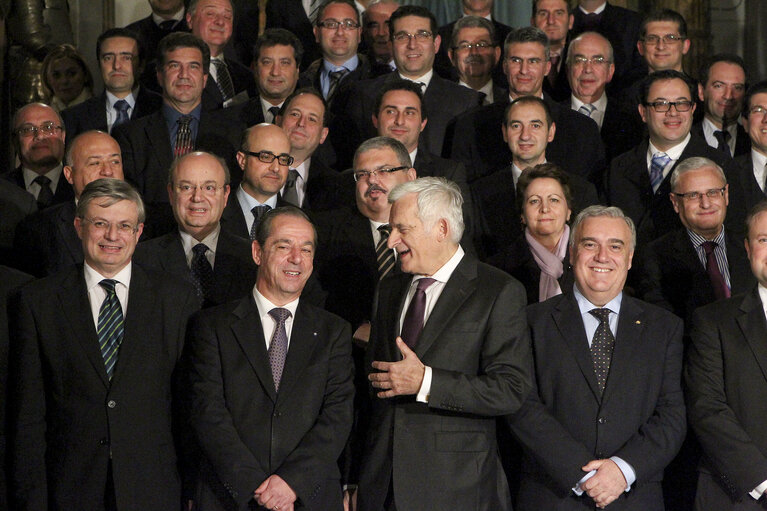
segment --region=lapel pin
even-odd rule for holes
[[[313,336],[317,336],[319,334],[317,332],[313,332]]]

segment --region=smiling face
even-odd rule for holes
[[[630,228],[623,219],[608,217],[588,217],[577,228],[570,254],[570,261],[574,271],[575,281],[579,291],[594,305],[602,306],[614,298],[622,291],[633,256],[633,251]]]
[[[435,57],[441,42],[440,35],[433,34],[424,41],[419,41],[415,37],[407,38],[401,41],[393,40],[393,56],[399,72],[406,78],[415,79],[422,76],[432,69]],[[394,21],[391,31],[394,35],[399,33],[416,34],[420,32],[431,32],[430,19],[412,15],[400,18]]]
[[[595,34],[585,34],[572,44],[571,52],[573,61],[568,64],[568,78],[574,96],[584,103],[593,103],[600,99],[604,93],[606,84],[610,82],[613,76],[615,68],[614,63],[606,61],[610,58],[609,43],[603,38]],[[593,59],[602,57],[605,61],[601,63],[594,62]],[[583,63],[575,62],[579,58],[584,58],[589,60]]]
[[[209,46],[212,56],[217,56],[232,36],[233,26],[233,9],[229,0],[200,0],[195,9],[194,13],[187,13],[186,20],[193,34],[199,37]]]
[[[407,170],[392,172],[378,172],[374,175],[370,175],[357,181],[355,190],[356,202],[358,209],[364,216],[374,221],[386,223],[389,219],[389,214],[391,206],[388,202],[388,194],[396,185],[416,178],[415,170],[411,168]],[[376,149],[371,149],[359,155],[355,162],[355,169],[371,172],[384,168],[396,168],[401,166],[394,151],[387,147]]]
[[[325,113],[325,108],[321,99],[313,94],[306,93],[294,97],[286,107],[285,112],[280,121],[280,125],[289,138],[291,146],[290,154],[297,159],[294,165],[298,165],[312,154],[325,139],[329,129],[323,126],[323,120]]]
[[[133,88],[135,77],[139,75],[138,70],[140,63],[138,57],[138,46],[136,40],[128,37],[112,37],[104,40],[101,46],[101,53],[99,63],[102,76],[106,90],[120,97],[126,96]]]
[[[349,30],[340,24],[335,30],[319,26],[313,27],[316,40],[319,44],[324,58],[334,64],[339,65],[344,63],[357,53],[357,49],[361,39],[361,27]],[[334,20],[340,22],[350,21],[356,23],[359,16],[352,7],[343,3],[333,3],[326,7],[319,22]]]
[[[556,132],[554,125],[548,126],[545,112],[542,106],[535,104],[522,103],[513,105],[509,110],[506,125],[502,125],[503,137],[512,153],[514,163],[521,169],[544,162],[547,144],[553,140]]]
[[[762,286],[767,286],[767,211],[762,211],[753,217],[749,223],[748,236],[745,242],[745,246],[750,263],[751,269],[755,277]]]
[[[202,92],[205,86],[208,76],[203,67],[203,57],[201,52],[198,48],[188,47],[180,47],[167,52],[164,67],[158,71],[158,81],[162,87],[164,100],[177,110],[183,113],[189,113],[200,103]]]
[[[752,95],[749,101],[749,110],[760,107],[764,113],[755,112],[750,111],[746,120],[745,126],[751,140],[752,148],[762,154],[767,155],[767,92],[763,92]]]
[[[672,193],[671,198],[674,209],[678,214],[683,225],[688,229],[711,241],[721,231],[729,201],[727,186],[718,175],[715,169],[708,167],[698,169],[685,172],[679,178],[673,193],[686,193],[697,192],[701,195],[699,199],[691,200],[676,196]],[[707,191],[725,188],[724,194],[718,194],[713,198],[706,197]]]
[[[75,228],[82,242],[85,262],[104,277],[111,278],[121,270],[129,263],[143,229],[143,224],[138,224],[138,209],[134,202],[127,200],[122,200],[109,206],[105,206],[112,199],[102,197],[93,199],[88,205],[85,218],[75,217]],[[119,224],[124,224],[136,227],[135,231],[131,230],[126,232],[117,229]],[[107,229],[99,229],[94,223],[105,222],[109,224]]]
[[[103,178],[109,178],[124,179],[121,155],[121,148],[115,139],[105,133],[99,132],[91,132],[82,134],[76,138],[71,152],[72,162],[63,168],[64,176],[73,187],[75,196],[79,197],[86,185],[93,181]]]
[[[568,206],[564,191],[558,180],[551,178],[537,178],[530,182],[526,189],[522,213],[522,220],[531,234],[540,241],[550,239],[557,243],[562,236],[566,223],[570,217],[571,211]],[[546,247],[549,243],[543,243]]]
[[[276,105],[281,103],[294,91],[299,75],[298,63],[296,61],[294,47],[286,45],[277,45],[269,47],[262,47],[259,56],[255,62],[255,72],[260,96]]]
[[[259,267],[256,284],[257,290],[275,305],[282,306],[298,298],[313,270],[313,259],[315,247],[315,238],[313,226],[303,218],[283,213],[272,220],[269,234],[262,247],[257,241],[253,241],[253,259]]]
[[[513,43],[509,45],[503,62],[503,68],[510,85],[510,96],[515,99],[520,96],[526,95],[541,96],[543,79],[548,74],[551,64],[546,59],[544,45],[533,42],[525,42],[523,43]]]
[[[704,102],[706,118],[710,119],[716,126],[721,128],[724,119],[728,123],[735,121],[741,113],[746,87],[745,83],[746,79],[744,70],[737,64],[726,62],[717,62],[710,67],[708,80],[705,86],[699,83],[699,98]]]
[[[647,124],[650,140],[657,149],[664,151],[682,142],[689,133],[691,128],[695,104],[686,112],[679,112],[676,107],[672,107],[666,112],[656,112],[653,107],[640,104],[638,108],[643,121]],[[676,78],[666,80],[657,80],[650,86],[647,102],[652,103],[664,100],[671,102],[684,101],[692,101],[689,88],[683,80]]]
[[[373,118],[373,124],[377,129],[379,135],[393,138],[400,141],[410,153],[417,148],[420,134],[426,126],[427,120],[422,120],[420,100],[415,93],[405,90],[391,90],[383,95],[380,111]]]
[[[651,44],[641,40],[637,42],[638,51],[644,58],[651,72],[670,69],[682,71],[682,60],[684,55],[689,51],[690,45],[690,39],[678,40],[667,44],[662,37],[669,35],[681,37],[678,24],[673,21],[655,21],[647,24],[645,40],[649,36],[651,39],[658,38],[657,44]]]

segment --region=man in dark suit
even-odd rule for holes
[[[764,510],[764,492],[767,487],[767,441],[764,427],[766,387],[764,367],[767,356],[763,340],[767,334],[765,323],[765,291],[767,284],[765,248],[762,242],[767,231],[767,205],[763,201],[753,211],[748,220],[748,237],[745,244],[753,273],[759,283],[747,293],[701,308],[693,316],[692,343],[688,351],[684,374],[689,421],[705,453],[699,466],[695,509],[740,510]]]
[[[103,93],[65,110],[61,113],[70,140],[74,140],[77,135],[85,131],[96,130],[111,132],[112,128],[129,120],[139,118],[157,111],[162,103],[162,98],[145,87],[140,87],[137,80],[146,60],[144,47],[140,43],[135,33],[123,28],[113,28],[99,35],[96,48],[104,87]]]
[[[301,294],[312,271],[316,232],[306,215],[294,206],[269,211],[259,225],[253,247],[253,258],[260,268],[252,294],[239,301],[202,312],[193,318],[189,330],[190,359],[191,423],[201,447],[203,458],[197,501],[200,508],[208,510],[241,509],[303,509],[321,511],[339,511],[343,508],[338,460],[351,428],[353,387],[352,381],[351,334],[348,324],[340,318],[307,303]]]
[[[736,194],[745,211],[749,211],[755,205],[765,199],[766,195],[767,169],[767,122],[767,81],[761,81],[750,86],[745,96],[743,115],[745,126],[750,142],[751,150],[735,159],[737,171],[727,176],[730,183],[731,194]]]
[[[509,276],[465,254],[459,243],[463,228],[459,187],[441,178],[426,177],[400,185],[389,193],[391,233],[387,245],[396,250],[403,274],[381,281],[366,364],[374,394],[361,469],[358,504],[359,511],[402,509],[473,509],[482,511],[511,509],[510,497],[496,443],[496,417],[516,411],[530,388],[530,350],[523,312],[526,296],[523,287]]]
[[[606,165],[603,146],[597,126],[581,115],[559,105],[543,93],[542,86],[550,65],[548,61],[548,39],[545,33],[536,27],[525,27],[512,32],[506,39],[503,65],[510,84],[509,95],[496,99],[496,103],[465,113],[456,119],[450,157],[465,164],[469,183],[508,165],[511,160],[511,154],[502,137],[502,125],[505,111],[510,101],[526,95],[541,97],[547,102],[557,129],[557,136],[547,148],[547,160],[557,164],[569,172],[597,183]],[[579,151],[573,151],[572,147],[577,147]]]
[[[565,101],[570,95],[570,87],[567,76],[568,68],[565,61],[568,50],[568,32],[573,26],[573,16],[566,0],[534,0],[533,5],[533,11],[530,23],[545,32],[549,42],[549,59],[551,66],[543,83],[543,89],[545,93],[557,102]]]
[[[250,242],[221,229],[220,219],[230,193],[229,170],[221,159],[209,153],[194,152],[175,160],[170,170],[168,186],[169,197],[179,230],[137,245],[134,261],[146,268],[175,275],[194,284],[203,307],[222,304],[245,296],[255,281],[257,268],[252,259]]]
[[[617,94],[623,89],[642,77],[648,71],[640,53],[643,48],[638,48],[638,42],[640,38],[640,26],[642,21],[638,13],[629,9],[613,5],[605,0],[578,0],[578,7],[573,9],[574,20],[571,32],[571,37],[576,37],[584,32],[593,31],[600,33],[608,39],[614,51],[614,60],[616,67],[614,79],[611,83],[611,93]]]
[[[443,144],[450,125],[456,116],[479,105],[481,101],[481,94],[435,75],[433,67],[434,56],[441,44],[441,38],[436,33],[436,19],[428,9],[418,6],[406,5],[397,9],[390,18],[390,30],[392,35],[394,59],[397,65],[397,71],[379,77],[375,79],[356,83],[350,92],[347,113],[351,125],[346,132],[357,142],[376,135],[372,120],[376,96],[385,83],[401,78],[425,84],[424,99],[425,109],[429,111],[430,118],[422,136],[429,150],[436,154],[442,154]]]
[[[742,112],[747,80],[744,62],[740,56],[727,54],[717,54],[706,60],[699,73],[698,96],[704,107],[704,116],[702,121],[693,125],[692,132],[704,138],[709,145],[732,157],[740,156],[749,152],[750,146],[748,135],[740,124],[739,119]]]
[[[290,142],[283,130],[276,125],[260,124],[243,131],[241,149],[237,153],[237,161],[243,173],[243,178],[232,200],[228,201],[221,218],[222,229],[242,238],[254,240],[259,220],[267,211],[286,204],[281,197],[280,193],[286,182],[293,159],[290,155]]]
[[[29,274],[39,277],[50,275],[83,261],[82,245],[74,226],[76,206],[76,199],[79,198],[87,184],[101,178],[124,179],[120,147],[114,139],[106,133],[98,131],[84,132],[75,138],[67,152],[66,160],[67,164],[63,167],[63,174],[74,190],[75,198],[69,201],[39,211],[23,220],[17,227],[14,241],[19,267]]]
[[[9,418],[9,447],[13,470],[11,476],[15,510],[80,509],[115,511],[120,509],[177,510],[182,499],[173,429],[182,426],[174,420],[173,375],[183,347],[186,322],[197,303],[193,287],[162,274],[150,273],[130,261],[143,227],[144,211],[140,196],[129,184],[117,179],[101,179],[87,185],[79,199],[75,226],[82,242],[86,262],[24,287],[13,322],[10,379],[12,400]]]
[[[320,45],[316,42],[313,30],[313,24],[317,14],[316,9],[321,5],[321,0],[314,0],[304,6],[303,0],[268,0],[266,4],[266,28],[284,28],[297,36],[304,50],[303,57],[300,61],[300,69],[307,69],[312,62],[321,57]]]
[[[62,163],[65,147],[65,129],[60,117],[50,106],[40,103],[31,103],[18,110],[12,122],[13,130],[12,143],[21,164],[15,169],[3,173],[1,177],[30,193],[35,199],[40,210],[55,204],[71,200],[73,196],[72,188],[62,175]]]
[[[482,105],[488,105],[505,96],[507,92],[498,84],[506,82],[502,69],[499,65],[501,54],[501,45],[498,41],[494,25],[487,19],[474,16],[466,16],[455,22],[453,32],[444,41],[444,45],[449,45],[448,54],[456,75],[456,81],[461,85],[472,89],[484,94]]]
[[[8,181],[0,179],[0,264],[17,268],[20,262],[13,245],[16,229],[19,223],[27,217],[37,211],[37,206],[35,200],[30,194]]]
[[[207,111],[230,107],[246,101],[249,97],[257,95],[254,78],[250,69],[233,59],[224,57],[224,47],[229,43],[233,29],[234,11],[230,0],[191,0],[186,15],[186,21],[194,35],[203,40],[210,50],[210,65],[208,69],[208,79],[203,92],[202,99],[203,109]]]
[[[394,70],[396,66],[393,61],[392,50],[392,42],[390,37],[389,24],[390,15],[400,6],[398,0],[371,0],[362,15],[363,28],[362,33],[363,44],[366,49],[366,53],[371,62],[388,66],[390,70]]]
[[[549,509],[574,510],[601,508],[638,511],[664,508],[661,484],[664,469],[678,451],[685,434],[685,410],[680,382],[683,352],[682,321],[666,311],[628,296],[623,290],[635,247],[634,225],[617,207],[593,206],[583,210],[574,223],[570,244],[570,261],[574,269],[575,285],[572,293],[566,293],[528,307],[527,314],[533,345],[536,386],[519,412],[508,420],[524,449],[522,476],[517,508],[521,511]]]
[[[148,214],[148,226],[153,237],[175,230],[175,223],[168,203],[167,186],[167,172],[174,157],[195,150],[207,150],[225,159],[232,167],[239,135],[238,126],[225,117],[225,112],[205,112],[201,104],[201,96],[208,77],[209,55],[208,45],[192,34],[178,32],[169,35],[160,42],[157,78],[163,87],[163,104],[160,110],[148,116],[130,121],[114,130],[113,135],[122,148],[125,178],[135,184],[147,204]]]

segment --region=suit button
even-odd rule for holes
[[[109,441],[105,438],[103,438],[99,440],[99,445],[100,445],[104,446],[109,445]]]
[[[607,423],[607,419],[604,417],[599,417],[598,419],[598,423],[600,424],[604,424]]]
[[[281,413],[279,412],[274,412],[273,415],[273,417],[281,417]]]
[[[605,457],[603,453],[598,451],[596,455],[597,459],[605,459]]]
[[[115,408],[117,404],[116,401],[112,400],[109,400],[107,404],[108,407],[111,408]]]

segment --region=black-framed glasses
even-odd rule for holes
[[[283,166],[290,166],[294,162],[294,158],[288,154],[282,153],[284,154],[276,155],[270,151],[263,151],[257,152],[247,151],[243,151],[244,154],[254,157],[258,158],[260,162],[267,163],[272,163],[276,158],[279,164]]]
[[[662,40],[665,44],[670,45],[679,42],[683,41],[685,39],[681,35],[667,34],[661,37],[657,35],[646,35],[642,40],[646,45],[655,46]]]
[[[418,42],[424,42],[428,41],[433,37],[433,33],[429,31],[425,30],[420,30],[413,34],[402,31],[396,33],[392,35],[392,39],[394,42],[401,43],[409,42],[411,39],[415,39]]]
[[[698,192],[696,191],[684,193],[680,193],[672,192],[674,196],[681,198],[688,202],[698,201],[705,195],[709,199],[717,199],[723,197],[726,186],[719,188],[711,189],[704,192]]]
[[[650,102],[645,104],[645,105],[653,108],[655,112],[661,113],[665,113],[669,111],[672,106],[679,112],[685,112],[690,111],[693,105],[693,101],[687,100],[676,101],[658,100],[660,101]]]
[[[317,26],[331,30],[336,30],[339,26],[345,30],[353,30],[359,28],[360,24],[355,21],[351,19],[346,19],[342,21],[330,18],[317,23]]]
[[[470,51],[475,48],[479,51],[485,50],[491,48],[495,46],[493,43],[485,41],[481,41],[474,43],[470,43],[464,42],[459,44],[452,49],[455,51],[459,51],[466,52]]]
[[[582,56],[574,56],[573,61],[574,65],[579,66],[585,66],[586,63],[589,63],[594,66],[604,65],[609,63],[609,60],[602,56],[596,56],[589,58]]]
[[[126,222],[121,222],[115,223],[99,218],[90,219],[85,217],[80,217],[83,222],[90,223],[95,231],[102,234],[111,231],[112,226],[114,225],[119,233],[123,235],[131,234],[137,232],[138,228],[136,225]]]
[[[39,135],[51,136],[63,130],[63,126],[57,125],[52,122],[48,122],[39,126],[29,125],[23,125],[15,130],[15,133],[19,136],[24,138]]]
[[[409,169],[411,167],[405,166],[401,166],[397,167],[389,168],[384,167],[372,171],[360,170],[354,170],[353,174],[355,182],[372,176],[376,176],[380,174],[391,174],[395,172]]]

